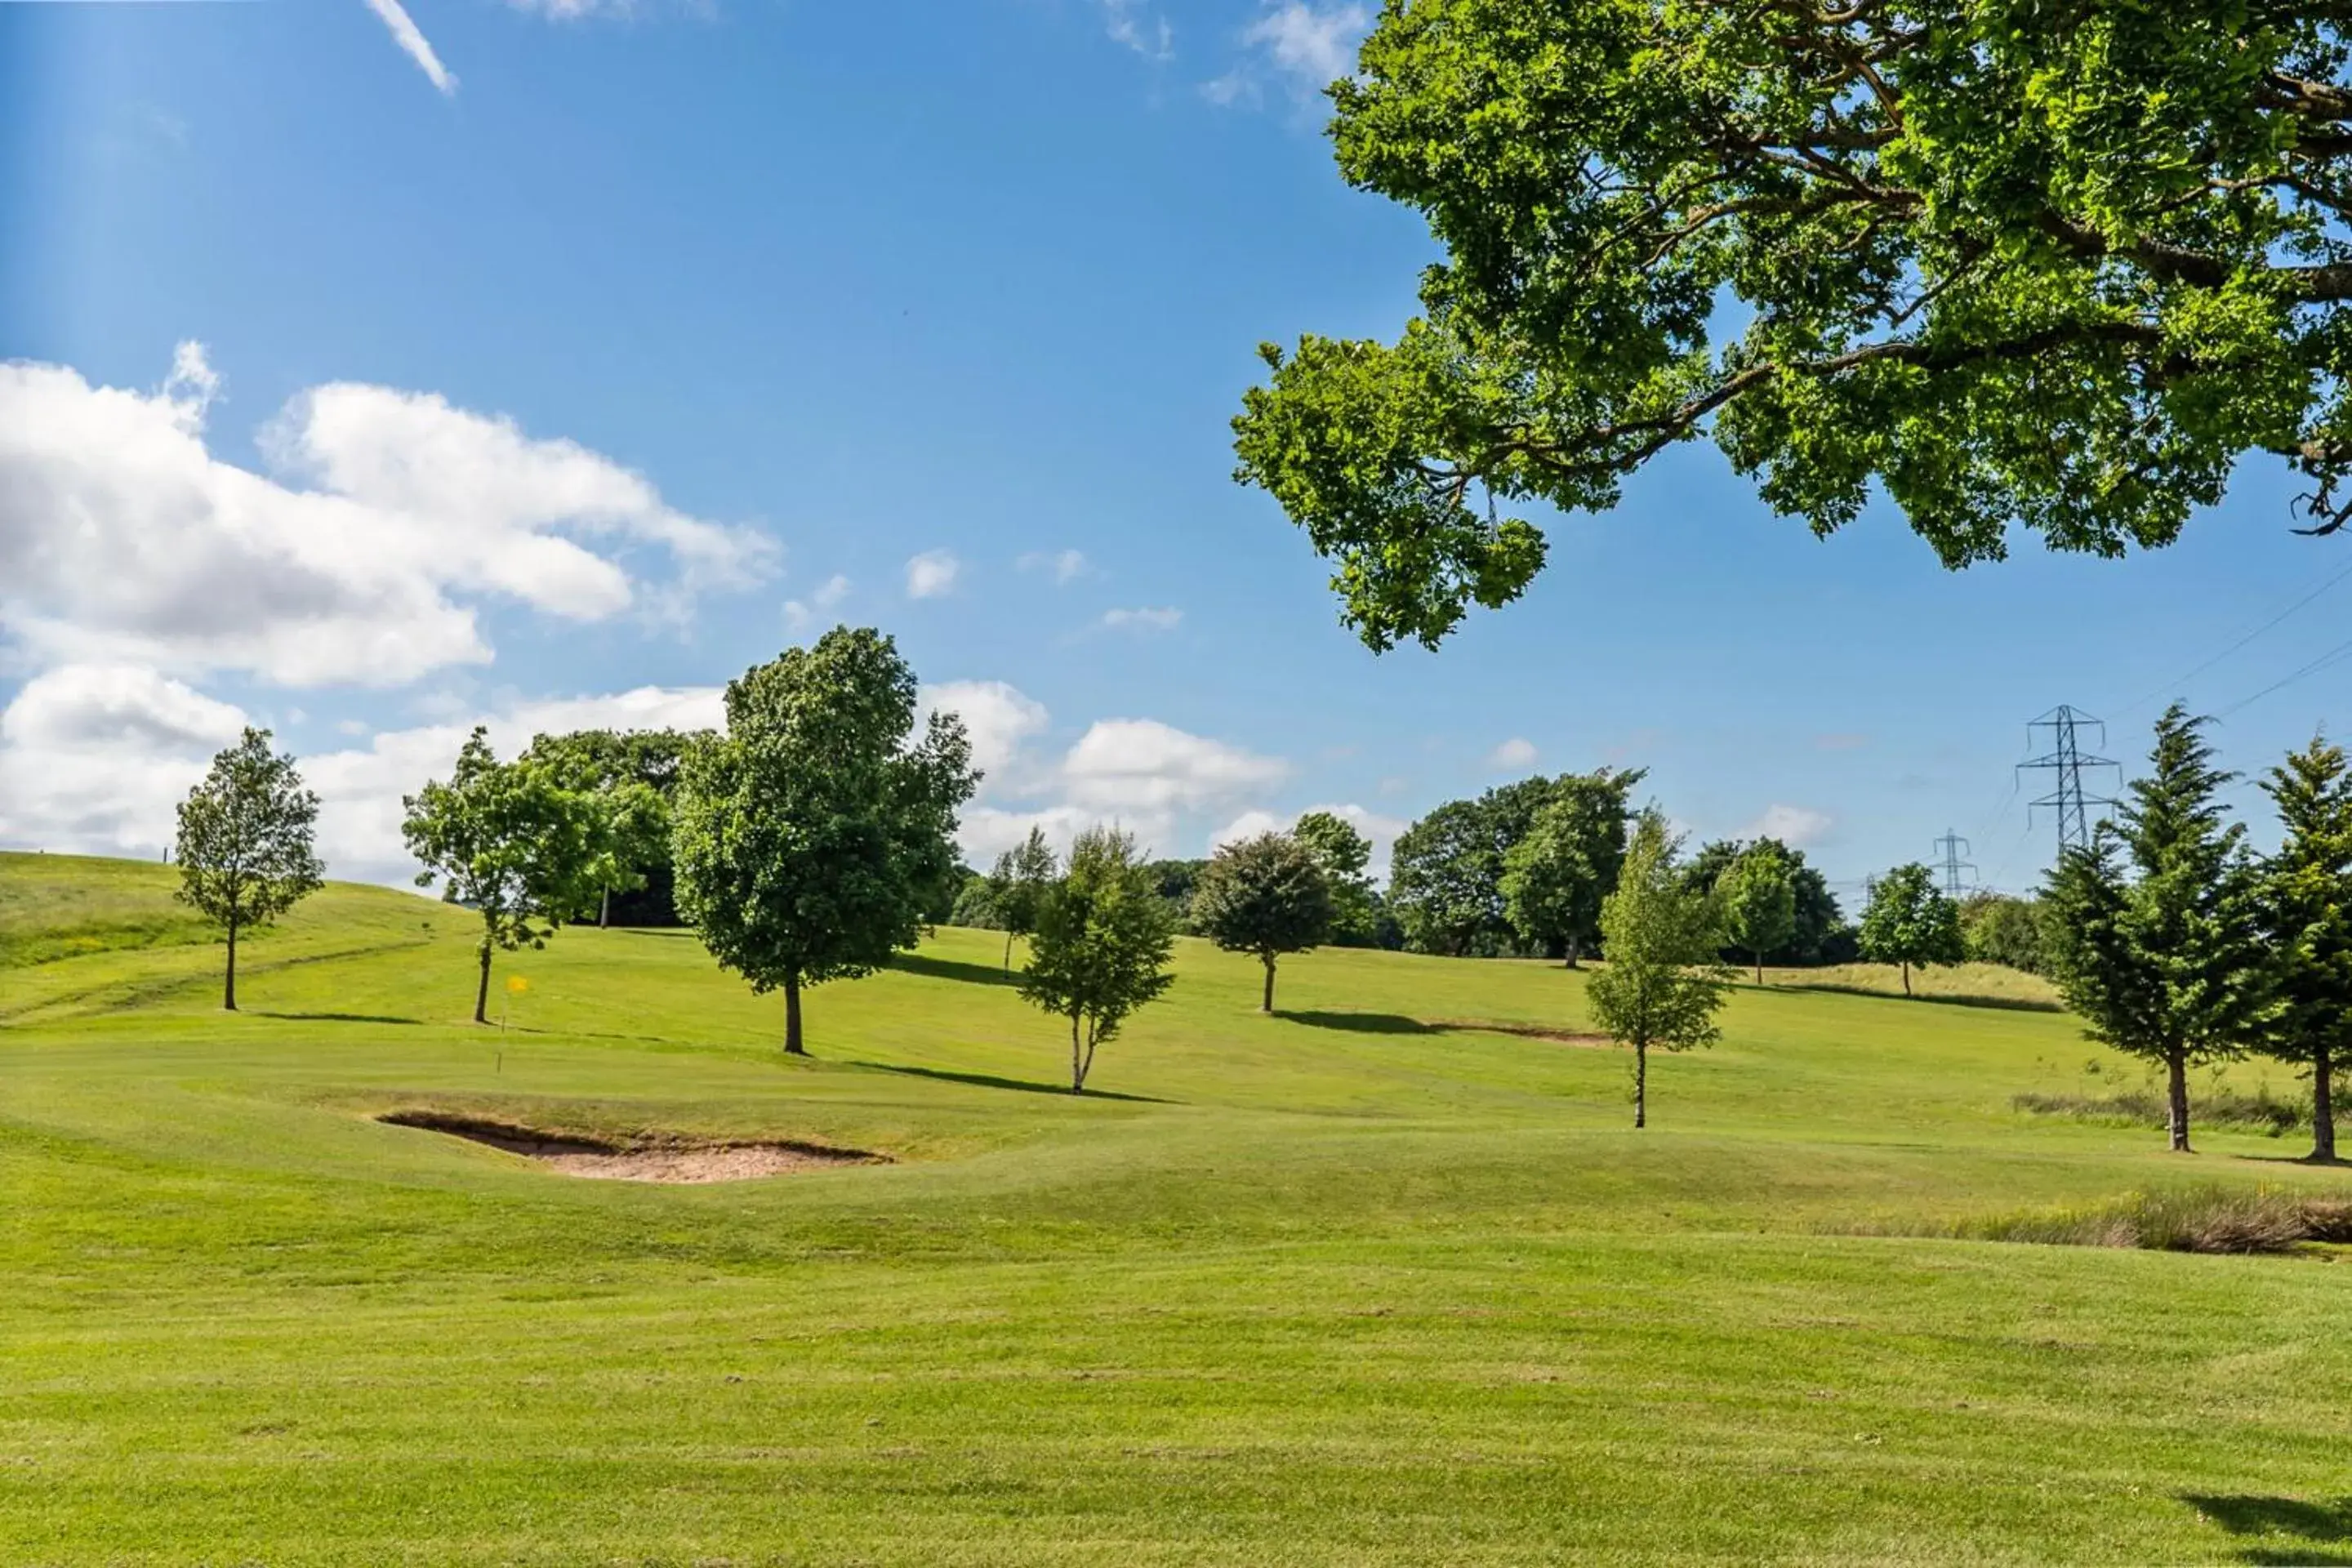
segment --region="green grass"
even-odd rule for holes
[[[1255,1015],[1255,964],[1187,942],[1171,994],[1105,1049],[1087,1098],[1056,1093],[1065,1045],[1001,980],[994,934],[944,931],[902,970],[812,994],[809,1062],[780,1055],[780,1005],[717,972],[689,936],[576,930],[500,967],[528,976],[505,1033],[471,1027],[467,916],[399,893],[334,886],[249,950],[236,1017],[217,1012],[215,946],[136,944],[0,972],[0,1562],[42,1563],[1384,1563],[1623,1562],[2352,1562],[2343,1390],[2352,1385],[2352,1276],[2322,1257],[2235,1258],[1939,1238],[2006,1214],[2095,1206],[2187,1181],[2341,1200],[2348,1184],[2262,1135],[2215,1128],[2185,1160],[2144,1131],[2022,1113],[2011,1098],[2136,1074],[2055,1014],[1767,986],[1736,994],[1719,1047],[1653,1064],[1653,1127],[1632,1131],[1622,1053],[1495,1029],[1585,1030],[1580,980],[1552,966],[1330,952],[1284,963],[1278,1018]],[[721,1186],[661,1187],[569,1180],[494,1150],[373,1118],[404,1109],[588,1132],[762,1136],[887,1152],[896,1163]],[[169,885],[165,869],[85,862],[116,898]],[[0,856],[0,889],[15,895],[66,863]]]

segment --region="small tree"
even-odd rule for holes
[[[921,739],[910,745],[917,709],[916,678],[891,639],[874,630],[836,627],[808,648],[796,648],[730,682],[726,691],[727,734],[700,742],[688,753],[674,807],[673,847],[679,907],[721,965],[744,976],[756,993],[784,992],[786,1053],[804,1056],[800,995],[804,985],[872,973],[917,942],[924,906],[955,860],[955,813],[978,784],[962,724],[951,714],[934,712]]]
[[[1795,889],[1788,864],[1780,855],[1759,844],[1740,854],[1718,880],[1715,889],[1722,908],[1726,931],[1731,943],[1752,956],[1756,983],[1762,984],[1764,954],[1785,944],[1794,934],[1796,922]]]
[[[2134,781],[2114,823],[2101,823],[2089,846],[2066,850],[2053,873],[2045,900],[2053,964],[2062,992],[2091,1037],[2165,1066],[2168,1074],[2169,1144],[2176,1152],[2189,1152],[2187,1068],[2240,1055],[2266,1027],[2268,1011],[2256,876],[2243,848],[2244,826],[2227,823],[2218,795],[2236,775],[2216,769],[2200,733],[2206,720],[2189,717],[2177,702],[2158,721],[2150,776]],[[2118,851],[2129,858],[2131,878],[2118,863]]]
[[[1371,843],[1349,822],[1330,811],[1311,811],[1301,816],[1292,828],[1292,836],[1314,856],[1321,866],[1330,892],[1333,910],[1331,941],[1342,946],[1373,946],[1379,941],[1379,902],[1367,871],[1371,851]]]
[[[1662,814],[1652,808],[1638,816],[1616,888],[1604,902],[1600,922],[1608,963],[1587,982],[1586,995],[1595,1019],[1612,1037],[1634,1048],[1634,1126],[1646,1125],[1646,1055],[1652,1046],[1674,1051],[1711,1044],[1720,1034],[1713,1019],[1731,973],[1717,961],[1724,939],[1720,914],[1713,898],[1687,888],[1674,861],[1676,846]]]
[[[444,901],[471,907],[484,922],[478,946],[478,985],[473,1021],[487,1024],[487,1003],[494,951],[541,947],[564,920],[593,900],[605,855],[604,817],[592,797],[562,788],[555,772],[541,763],[499,763],[482,728],[477,727],[462,748],[449,783],[428,782],[416,795],[404,797],[404,837],[410,851],[426,868],[415,879],[421,888],[441,882]]]
[[[1318,857],[1289,835],[1267,833],[1221,847],[1212,858],[1194,895],[1193,916],[1197,928],[1222,950],[1255,954],[1264,967],[1261,1011],[1273,1011],[1277,957],[1282,953],[1307,952],[1328,939],[1333,913],[1329,886]]]
[[[182,871],[178,897],[224,929],[227,944],[223,1008],[236,1011],[236,950],[240,930],[267,924],[320,886],[323,868],[313,848],[318,797],[304,787],[291,755],[272,753],[270,731],[247,727],[238,744],[216,754],[206,776],[179,806],[175,855]]]
[[[1914,965],[1957,964],[1966,960],[1957,906],[1936,887],[1931,873],[1926,866],[1914,862],[1895,868],[1875,881],[1860,926],[1860,944],[1864,956],[1872,962],[1900,965],[1906,997],[1912,995],[1911,971]]]
[[[1040,900],[1029,963],[1019,984],[1020,994],[1035,1006],[1069,1020],[1071,1035],[1071,1093],[1082,1093],[1098,1045],[1112,1037],[1130,1015],[1163,992],[1173,979],[1167,970],[1173,944],[1173,919],[1148,873],[1138,864],[1133,836],[1101,827],[1080,833],[1071,848],[1066,874]]]
[[[2336,1158],[2331,1077],[2343,1058],[2352,1029],[2352,771],[2343,749],[2315,736],[2305,750],[2290,754],[2263,783],[2283,820],[2284,842],[2264,866],[2263,906],[2277,1009],[2260,1044],[2265,1054],[2308,1068],[2313,1080],[2314,1129],[2313,1163],[2333,1163]]]
[[[1003,968],[1008,973],[1014,937],[1033,933],[1038,910],[1046,890],[1057,876],[1056,858],[1039,827],[1033,826],[1022,844],[1000,855],[989,880],[993,907],[1005,932]]]

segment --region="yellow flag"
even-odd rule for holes
[[[519,994],[528,991],[530,984],[527,978],[521,975],[509,975],[506,981],[506,988],[510,994]]]

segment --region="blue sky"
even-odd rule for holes
[[[2347,583],[2183,684],[2179,679],[2342,567],[2350,545],[2291,537],[2287,476],[2259,461],[2174,550],[2117,563],[2050,557],[2023,539],[2012,562],[1952,575],[1885,510],[1826,542],[1767,512],[1710,448],[1679,451],[1634,481],[1613,514],[1549,519],[1552,565],[1521,605],[1475,619],[1442,651],[1370,655],[1339,625],[1324,567],[1265,496],[1233,484],[1227,426],[1263,338],[1394,332],[1429,246],[1415,215],[1347,190],[1333,173],[1312,88],[1363,19],[1346,5],[1074,0],[598,5],[413,0],[414,48],[363,2],[0,5],[0,356],[13,364],[0,437],[0,844],[152,853],[170,835],[169,805],[226,730],[254,718],[315,763],[339,872],[397,877],[396,795],[446,764],[465,725],[693,717],[716,684],[836,617],[891,630],[941,701],[966,705],[995,767],[970,836],[975,855],[1027,824],[1117,816],[1178,854],[1235,825],[1345,805],[1377,829],[1526,771],[1648,764],[1657,801],[1704,837],[1780,826],[1842,882],[1967,835],[1987,879],[2025,886],[2049,857],[2011,784],[2031,718],[2063,700],[2113,719],[2108,754],[2135,758],[2164,696],[2223,709],[2342,643]],[[2257,767],[2344,713],[2347,661],[2253,700],[2218,731],[2231,763]]]

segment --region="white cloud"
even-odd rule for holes
[[[961,569],[961,563],[950,551],[938,549],[922,552],[911,558],[906,567],[907,594],[910,598],[919,600],[942,596],[953,591]]]
[[[983,805],[968,806],[961,816],[958,838],[967,864],[985,871],[998,856],[1024,841],[1033,827],[1040,829],[1057,854],[1066,854],[1073,839],[1080,832],[1106,820],[1082,808],[1066,805],[1024,811]]]
[[[1532,742],[1522,737],[1513,737],[1498,744],[1487,756],[1488,765],[1497,769],[1518,769],[1532,765],[1538,758],[1538,750]]]
[[[156,857],[174,837],[176,805],[204,773],[212,754],[236,741],[247,720],[242,711],[147,668],[118,666],[63,666],[37,674],[18,691],[0,717],[0,845]]]
[[[1065,549],[1058,552],[1031,552],[1019,557],[1015,566],[1023,572],[1044,572],[1050,575],[1056,585],[1065,585],[1086,574],[1089,563],[1083,552],[1076,549]]]
[[[971,743],[974,764],[986,775],[982,788],[1001,790],[1013,784],[1009,777],[1025,740],[1046,730],[1050,719],[1047,709],[1009,684],[999,681],[957,681],[922,689],[921,704],[925,715],[932,711],[953,712],[961,719]]]
[[[1066,754],[1062,764],[1062,782],[1073,804],[1109,815],[1123,813],[1160,819],[1173,812],[1213,808],[1280,782],[1288,773],[1288,763],[1150,720],[1118,719],[1096,721]]]
[[[804,632],[819,618],[830,613],[845,598],[853,584],[845,574],[835,574],[804,599],[787,600],[782,608],[788,629],[796,635]]]
[[[1171,24],[1163,16],[1155,16],[1139,0],[1101,0],[1108,35],[1117,42],[1149,58],[1164,61],[1173,57]]]
[[[369,8],[386,26],[395,43],[414,61],[434,85],[445,96],[454,95],[457,85],[457,78],[446,69],[399,0],[365,0]]]
[[[1773,837],[1799,850],[1815,846],[1825,840],[1835,826],[1833,817],[1826,813],[1797,805],[1776,803],[1769,805],[1759,819],[1742,831],[1741,837]]]
[[[285,482],[218,459],[206,448],[204,416],[219,384],[196,344],[181,345],[170,381],[154,394],[92,385],[65,366],[0,363],[0,628],[39,663],[138,664],[180,673],[243,669],[284,685],[400,685],[439,667],[489,659],[474,607],[459,596],[495,593],[565,619],[600,620],[635,605],[678,609],[681,596],[705,585],[751,581],[768,569],[773,548],[763,537],[701,521],[670,509],[643,478],[571,441],[530,439],[509,419],[467,412],[433,395],[341,383],[299,394],[264,431],[263,448],[289,478]],[[629,573],[631,546],[659,547],[677,567],[674,583],[647,583]],[[601,554],[574,535],[616,545]]]
[[[1294,99],[1309,100],[1338,79],[1354,74],[1358,45],[1371,26],[1371,14],[1364,5],[1349,3],[1319,6],[1306,0],[1270,0],[1265,14],[1242,32],[1241,40],[1253,57],[1223,76],[1202,84],[1202,95],[1221,106],[1261,97],[1261,81],[1267,69],[1285,79]]]
[[[1286,819],[1265,810],[1252,809],[1244,812],[1210,834],[1208,843],[1212,853],[1229,844],[1271,833],[1287,831],[1297,819]]]
[[[1099,624],[1105,629],[1131,631],[1144,634],[1168,632],[1175,629],[1182,621],[1182,610],[1173,607],[1112,608],[1102,616]]]

